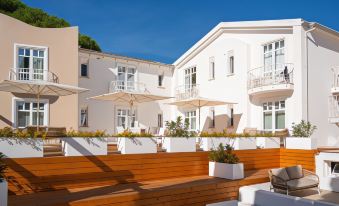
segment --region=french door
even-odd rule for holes
[[[44,49],[40,49],[23,47],[19,47],[17,51],[18,51],[17,66],[17,74],[18,80],[46,80],[44,77],[47,75],[44,75],[45,59],[46,58]]]
[[[118,82],[117,86],[119,90],[135,90],[136,84],[135,85],[136,76],[135,78],[136,70],[135,68],[131,68],[123,66],[119,66],[118,69]]]

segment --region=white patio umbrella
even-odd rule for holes
[[[120,91],[114,92],[91,97],[88,99],[100,100],[116,102],[124,103],[128,103],[130,107],[130,111],[132,111],[133,106],[137,103],[138,104],[142,103],[155,101],[169,99],[173,97],[158,95],[148,93],[150,92],[144,91],[146,92],[126,91],[122,90]],[[127,125],[129,125],[129,121]]]
[[[84,92],[89,90],[87,89],[73,86],[56,83],[52,82],[45,81],[41,81],[33,80],[35,81],[25,80],[3,80],[0,84],[0,91],[2,91],[14,93],[20,93],[36,95],[37,99],[37,131],[39,128],[39,109],[40,97],[44,95],[53,96],[65,96],[79,93]]]
[[[228,102],[217,100],[210,99],[202,97],[194,97],[196,98],[192,98],[181,100],[175,101],[167,104],[174,105],[175,105],[178,107],[185,107],[189,106],[193,107],[198,108],[198,112],[199,118],[198,122],[199,126],[199,131],[200,129],[200,113],[201,107],[208,106],[214,106],[225,105],[230,104],[228,105],[238,104],[233,102]]]

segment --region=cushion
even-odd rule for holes
[[[276,176],[286,181],[289,180],[290,180],[290,179],[286,170],[284,169],[286,168],[278,168],[274,169],[271,169],[271,173],[275,176]]]
[[[286,170],[288,175],[290,179],[296,179],[301,178],[305,175],[303,175],[302,167],[301,165],[297,165],[295,166],[287,167]]]
[[[307,176],[302,178],[290,180],[287,182],[287,186],[292,189],[298,189],[309,188],[318,186],[319,181],[311,176],[309,177]]]

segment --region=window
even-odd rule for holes
[[[233,127],[234,125],[234,109],[232,108],[231,107],[230,114],[231,112],[230,117],[230,126]]]
[[[230,75],[234,74],[234,53],[233,51],[229,51],[228,54],[228,58],[227,62],[228,60],[227,70],[227,74]]]
[[[130,128],[134,128],[135,126],[136,118],[135,111],[132,111],[132,112],[128,109],[118,109],[117,112],[117,126],[119,127],[123,127],[125,130],[128,126]]]
[[[284,68],[285,59],[284,56],[285,55],[284,48],[284,40],[280,40],[275,42],[264,45],[264,70],[267,74],[267,72],[271,72],[274,70],[283,70]]]
[[[210,80],[215,79],[215,64],[214,57],[210,57],[209,62],[209,78]]]
[[[163,80],[164,76],[162,75],[158,75],[158,86],[161,87],[163,86]]]
[[[80,114],[80,126],[83,127],[88,127],[88,107],[84,107],[86,108],[82,108]]]
[[[189,125],[189,130],[194,131],[192,130],[196,130],[196,111],[187,111],[189,112],[185,112],[185,121],[187,121],[188,119]]]
[[[195,87],[197,82],[196,79],[196,67],[190,67],[192,68],[185,69],[185,88],[190,89],[193,87]]]
[[[211,128],[215,128],[215,111],[214,107],[211,107],[210,110],[210,123],[209,127]]]
[[[285,101],[276,101],[274,102],[267,102],[263,103],[263,128],[264,130],[273,131],[283,129],[285,128]]]
[[[47,66],[46,54],[46,49],[44,48],[30,48],[25,46],[21,46],[17,47],[17,64],[16,62],[17,76],[18,80],[44,80],[46,79],[44,74],[45,66]]]
[[[158,127],[161,128],[163,127],[163,114],[159,113],[158,116]]]
[[[47,125],[47,103],[43,102],[43,101],[39,103],[39,115],[38,112],[38,102],[34,101],[19,100],[15,102],[15,111],[16,121],[15,123],[17,127],[21,128],[32,125]]]
[[[81,77],[88,77],[88,65],[86,64],[81,64]]]
[[[135,81],[135,79],[136,69],[134,68],[123,66],[118,66],[118,78],[117,89],[120,90],[134,90],[136,86]]]

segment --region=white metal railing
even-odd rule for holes
[[[284,84],[293,84],[293,64],[287,63],[285,64],[279,64],[267,66],[265,66],[253,69],[249,71],[248,72],[248,89],[251,89],[259,87],[266,86]]]
[[[109,91],[111,93],[124,91],[133,92],[138,92],[142,93],[146,91],[146,87],[144,83],[133,81],[112,81],[110,82]]]
[[[9,78],[10,80],[25,81],[44,81],[56,83],[59,83],[59,79],[58,76],[54,74],[54,73],[47,70],[34,69],[28,68],[11,68],[9,74]]]
[[[195,84],[193,85],[182,85],[177,87],[176,90],[176,99],[179,100],[183,100],[191,98],[194,98],[199,96],[199,85]]]
[[[329,96],[329,118],[339,118],[339,95],[331,95],[333,96]]]
[[[333,76],[333,80],[332,87],[339,87],[339,67],[334,67],[336,68],[332,68]]]

